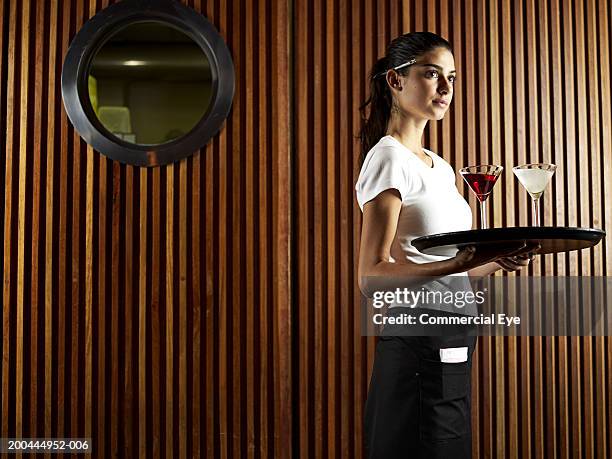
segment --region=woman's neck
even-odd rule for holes
[[[422,139],[424,130],[428,120],[424,119],[418,119],[408,116],[405,114],[400,115],[394,114],[389,121],[386,134],[391,135],[416,154],[421,157],[427,157],[422,150]]]

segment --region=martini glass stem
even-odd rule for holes
[[[533,226],[541,226],[540,221],[540,197],[536,198],[532,198],[532,210]]]
[[[486,201],[480,201],[481,221],[481,228],[484,229],[488,229],[487,211],[486,208]]]

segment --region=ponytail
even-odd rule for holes
[[[370,96],[359,108],[364,123],[359,136],[361,144],[360,164],[362,163],[368,151],[385,135],[390,116],[392,101],[391,93],[387,83],[385,74],[388,67],[388,57],[383,57],[376,62],[369,76]],[[369,105],[369,114],[365,114],[368,110]]]

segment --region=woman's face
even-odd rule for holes
[[[417,118],[429,120],[439,120],[443,118],[449,107],[453,96],[453,86],[456,76],[454,59],[452,54],[448,49],[438,47],[418,57],[415,63],[410,66],[406,76],[389,73],[387,78],[396,101],[402,113],[411,115]]]

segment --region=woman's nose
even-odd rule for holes
[[[450,91],[450,86],[449,82],[445,79],[441,80],[438,86],[438,92],[442,95],[447,95]]]

